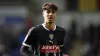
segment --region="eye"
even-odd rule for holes
[[[55,11],[52,11],[52,13],[55,13]]]
[[[48,10],[47,13],[50,13],[50,10]]]

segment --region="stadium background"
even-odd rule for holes
[[[30,28],[33,26],[40,24],[43,22],[42,11],[41,7],[43,3],[48,2],[52,2],[58,5],[59,9],[59,12],[58,10],[57,15],[56,19],[57,19],[55,23],[60,26],[64,27],[70,34],[70,42],[69,40],[70,46],[70,52],[69,50],[70,56],[100,56],[100,0],[0,0],[0,56],[21,56],[19,52],[20,47],[23,40],[29,29]]]

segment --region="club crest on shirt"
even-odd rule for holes
[[[49,34],[49,38],[52,40],[54,37],[54,35],[53,34]]]

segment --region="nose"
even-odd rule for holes
[[[49,15],[53,15],[52,11],[51,13],[50,11]]]

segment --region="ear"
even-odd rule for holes
[[[42,16],[44,16],[44,12],[42,12]]]

